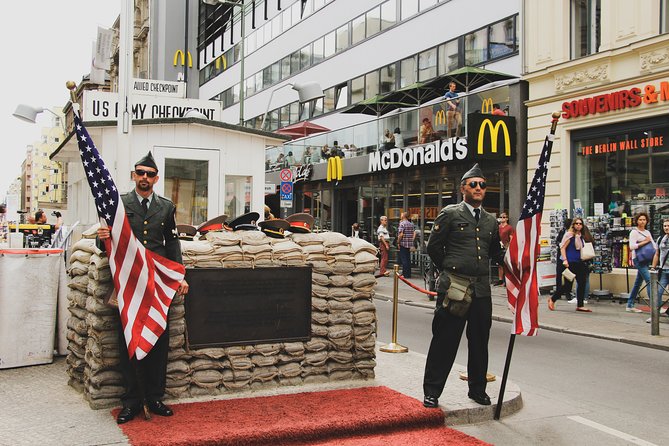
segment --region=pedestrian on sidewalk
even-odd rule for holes
[[[565,219],[563,228],[558,233],[555,240],[555,244],[557,247],[556,270],[556,284],[555,291],[549,299],[548,305],[550,310],[553,311],[555,302],[560,299],[565,292],[565,286],[562,274],[565,268],[563,263],[564,259],[561,258],[561,254],[560,245],[565,232],[571,227],[572,219],[568,218]]]
[[[658,305],[661,310],[662,306],[662,298],[665,291],[669,295],[669,264],[667,260],[669,257],[669,218],[663,219],[663,227],[664,235],[659,237],[656,242],[658,248],[652,262],[652,268],[657,269],[659,264],[658,293]],[[664,314],[669,317],[669,306]]]
[[[587,229],[584,230],[583,218],[574,218],[571,225],[564,235],[560,244],[561,257],[564,268],[569,270],[576,275],[575,279],[577,283],[576,295],[577,297],[577,306],[576,311],[581,312],[592,312],[584,306],[584,299],[589,272],[589,268],[586,262],[582,261],[580,251],[585,242],[593,242],[592,237]],[[554,301],[552,296],[548,301],[549,310],[554,310]],[[571,288],[571,284],[565,284],[565,291],[570,292]]]
[[[468,396],[480,405],[490,405],[491,401],[486,392],[486,374],[488,366],[488,343],[492,321],[491,287],[489,279],[490,265],[489,260],[501,261],[501,250],[497,220],[482,207],[487,185],[486,180],[479,166],[476,164],[462,176],[460,188],[464,201],[458,204],[448,206],[442,209],[434,223],[429,239],[427,249],[429,256],[440,272],[435,313],[432,324],[432,338],[427,357],[423,386],[425,407],[438,408],[438,401],[454,362],[465,325],[467,325],[468,353]],[[455,296],[458,287],[451,286],[455,283],[468,283],[467,289],[471,291],[471,304],[463,316],[458,315],[453,301],[449,301],[449,293]]]
[[[390,246],[389,241],[390,235],[387,229],[387,216],[380,216],[380,224],[377,230],[377,235],[381,257],[380,262],[380,268],[378,277],[384,276],[388,277],[389,273],[387,270],[388,260],[388,254]]]
[[[649,221],[648,213],[642,212],[636,215],[636,227],[630,231],[629,238],[629,247],[632,252],[631,261],[632,265],[637,267],[637,275],[629,297],[627,302],[626,311],[638,313],[643,311],[634,307],[634,304],[644,280],[649,287],[650,279],[649,268],[651,261],[636,260],[639,250],[644,246],[650,243],[657,252],[657,246],[654,241],[650,232],[646,227]]]
[[[412,222],[409,220],[407,212],[402,212],[401,219],[398,230],[398,237],[399,255],[402,268],[402,274],[404,278],[409,279],[411,278],[411,263],[410,254],[411,250],[414,246],[415,232],[415,228]]]

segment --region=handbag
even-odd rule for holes
[[[595,252],[594,247],[592,242],[585,242],[582,247],[580,251],[581,260],[584,261],[590,260],[594,258],[595,256]]]
[[[455,316],[462,318],[466,317],[472,301],[473,289],[473,282],[468,278],[450,273],[448,276],[450,280],[450,286],[447,291],[444,301],[442,305],[448,311]]]
[[[648,243],[635,250],[636,256],[635,260],[639,264],[647,264],[651,262],[654,256],[656,251],[652,243]]]
[[[566,268],[562,273],[563,278],[571,282],[573,282],[573,281],[576,276],[569,268]]]

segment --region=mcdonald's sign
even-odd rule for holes
[[[190,51],[187,51],[186,54],[181,50],[177,50],[174,55],[173,60],[173,66],[175,66],[176,67],[179,62],[183,66],[187,65],[186,64],[186,56],[188,64],[187,67],[192,69],[192,57]]]
[[[491,114],[493,110],[493,102],[492,98],[487,98],[483,100],[481,107],[481,113],[486,114]]]
[[[511,159],[515,157],[516,135],[516,122],[515,117],[501,116],[479,113],[472,113],[468,115],[468,145],[471,149],[469,155],[479,159]],[[476,152],[472,151],[476,146]]]
[[[447,122],[446,117],[446,113],[442,110],[438,110],[435,115],[434,120],[434,124],[435,126],[440,125],[446,125]]]
[[[215,59],[215,67],[218,71],[221,67],[221,63],[223,67],[223,71],[227,70],[227,61],[226,56],[222,54]]]
[[[343,172],[342,163],[341,157],[337,156],[328,159],[326,180],[329,182],[332,181],[337,181],[342,180],[343,176]]]

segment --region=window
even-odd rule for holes
[[[312,50],[313,54],[313,63],[315,64],[323,60],[324,56],[324,40],[325,39],[321,38],[313,42],[313,46]]]
[[[335,92],[335,88],[333,87],[324,91],[325,95],[323,99],[323,113],[327,113],[335,110],[336,100]]]
[[[384,30],[395,24],[397,19],[396,8],[396,0],[389,0],[381,5],[381,29]]]
[[[669,0],[661,0],[660,19],[660,32],[665,33],[669,31],[669,9],[668,11],[669,4]]]
[[[365,75],[365,98],[367,99],[373,97],[379,93],[379,71],[374,71]]]
[[[571,5],[571,25],[572,47],[571,51],[573,59],[592,54],[597,52],[601,41],[600,8],[600,0],[572,0]]]
[[[379,32],[381,28],[380,19],[381,15],[380,8],[378,7],[373,9],[366,13],[366,37],[370,37]]]
[[[336,109],[340,109],[345,107],[349,105],[348,96],[348,85],[345,83],[336,87]]]
[[[488,59],[487,52],[487,27],[469,34],[465,35],[464,39],[465,47],[465,65],[470,66],[484,62]]]
[[[295,51],[297,52],[292,53],[290,57],[290,68],[291,74],[296,73],[299,71],[300,67],[300,51]]]
[[[325,36],[324,47],[324,57],[327,58],[335,54],[336,48],[336,36],[335,32],[331,32]]]
[[[395,90],[396,80],[396,64],[394,63],[384,67],[380,69],[380,74],[379,93],[388,93]]]
[[[490,59],[499,58],[512,53],[516,50],[515,31],[515,17],[510,18],[492,25],[489,29],[488,39],[489,45],[489,55]]]
[[[336,51],[338,52],[343,50],[349,47],[349,40],[348,23],[343,26],[337,29],[336,32],[337,37],[336,40]]]
[[[420,10],[422,11],[427,9],[437,4],[438,2],[438,0],[420,0]]]
[[[418,81],[424,81],[433,78],[437,76],[437,48],[433,48],[418,54]]]
[[[362,101],[364,98],[364,76],[359,76],[361,77],[356,78],[351,81],[351,103],[355,104],[356,103]]]
[[[352,33],[351,31],[352,39],[351,44],[355,44],[365,39],[365,16],[364,14],[354,19],[351,23],[352,27]]]
[[[405,20],[410,17],[418,13],[418,0],[401,0],[401,20]]]
[[[416,65],[414,57],[410,57],[405,59],[400,62],[400,88],[410,85],[416,82]]]
[[[304,69],[309,67],[311,64],[311,52],[312,54],[311,44],[308,44],[300,50],[300,69]]]
[[[253,176],[238,176],[226,175],[225,180],[226,187],[225,190],[225,212],[231,220],[243,214],[251,211],[252,184]]]
[[[456,39],[441,45],[438,48],[438,62],[439,60],[438,70],[439,74],[445,74],[456,69],[460,66],[460,62],[459,39]]]
[[[298,122],[300,117],[299,114],[299,104],[298,102],[294,102],[290,104],[289,105],[289,122],[290,124]]]
[[[291,70],[291,61],[290,56],[285,56],[281,61],[281,78],[284,79],[290,76]]]

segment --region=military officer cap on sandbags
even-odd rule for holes
[[[228,216],[224,214],[216,217],[205,222],[201,224],[197,227],[197,231],[202,235],[206,234],[207,232],[214,231],[229,230],[229,228],[226,228],[225,224],[227,220]]]
[[[187,240],[192,241],[197,232],[197,230],[194,226],[186,224],[177,224],[176,228],[178,235],[179,240]]]
[[[259,213],[255,212],[249,212],[238,217],[231,221],[229,224],[233,231],[246,230],[259,230],[256,223],[260,217]]]
[[[297,213],[289,216],[285,219],[290,223],[290,231],[294,233],[311,233],[314,223],[314,217],[307,213]]]
[[[154,158],[153,157],[151,151],[149,151],[146,155],[135,163],[135,167],[139,166],[143,166],[152,168],[158,171],[158,168]]]
[[[270,220],[266,220],[259,223],[258,225],[263,233],[270,237],[275,238],[284,238],[284,231],[290,228],[290,223],[283,219],[274,219]]]
[[[463,184],[467,179],[477,177],[485,179],[487,179],[480,168],[478,163],[476,163],[473,167],[464,174],[461,180]]]

